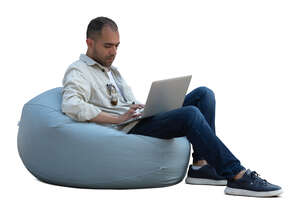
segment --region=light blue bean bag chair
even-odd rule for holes
[[[184,137],[167,140],[151,137],[139,135],[129,134],[93,123],[75,121],[63,114],[61,110],[62,88],[56,88],[45,92],[34,98],[24,105],[18,131],[18,148],[19,154],[26,168],[36,177],[40,180],[49,183],[65,186],[87,188],[104,188],[119,189],[159,187],[169,186],[179,183],[185,176],[190,156],[190,145],[187,139]]]

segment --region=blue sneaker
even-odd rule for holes
[[[228,181],[227,186],[225,189],[225,194],[234,195],[246,196],[259,197],[268,197],[277,196],[281,194],[283,192],[280,186],[275,185],[270,183],[265,180],[260,178],[258,174],[254,171],[250,171],[249,168],[245,173],[240,179],[236,180],[232,179]]]
[[[202,185],[226,185],[227,183],[227,182],[226,178],[219,176],[214,168],[208,164],[204,166],[199,169],[195,170],[192,167],[192,165],[189,166],[188,175],[188,176],[185,181],[187,184]]]

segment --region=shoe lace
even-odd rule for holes
[[[254,181],[256,181],[260,183],[266,184],[267,182],[267,180],[260,178],[260,176],[256,171],[252,171],[250,175],[252,179],[253,177]]]

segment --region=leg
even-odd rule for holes
[[[184,101],[183,106],[190,106],[188,105],[196,106],[201,112],[202,113],[213,132],[216,134],[215,129],[215,101],[215,96],[213,91],[206,87],[198,87],[188,94],[185,97]],[[193,159],[193,164],[198,165],[205,165],[206,163],[205,159],[203,156],[200,161],[195,161],[195,159]]]
[[[192,105],[197,107],[202,113],[208,123],[215,134],[215,105],[216,105],[214,92],[210,89],[206,87],[198,87],[188,94],[185,97],[183,105],[184,106]]]
[[[138,134],[166,139],[170,139],[175,137],[186,136],[194,148],[193,159],[197,161],[202,159],[203,156],[216,170],[219,174],[228,178],[232,178],[242,170],[244,169],[240,164],[239,160],[235,158],[235,157],[215,134],[210,127],[200,110],[194,106],[185,106],[178,109],[163,113],[144,119],[135,126],[129,133]]]

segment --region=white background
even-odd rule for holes
[[[217,207],[251,207],[255,206],[282,207],[296,200],[299,185],[299,150],[300,100],[299,96],[300,42],[300,10],[299,1],[282,0],[222,1],[128,1],[87,1],[14,1],[0,2],[1,36],[0,40],[1,70],[1,158],[0,182],[1,192],[0,207],[159,207]],[[183,183],[165,188],[134,190],[95,190],[68,188],[45,184],[35,179],[24,167],[17,152],[17,123],[20,119],[22,107],[28,100],[45,91],[60,86],[65,71],[69,64],[78,59],[79,55],[86,52],[85,37],[86,28],[89,21],[98,16],[107,16],[116,21],[119,27],[121,43],[114,63],[131,86],[137,98],[145,102],[151,82],[155,80],[190,74],[194,75],[188,92],[199,86],[207,86],[216,93],[216,133],[240,160],[245,167],[255,170],[268,180],[282,186],[285,192],[280,198],[265,199],[227,196],[223,194],[224,187],[193,186]]]

